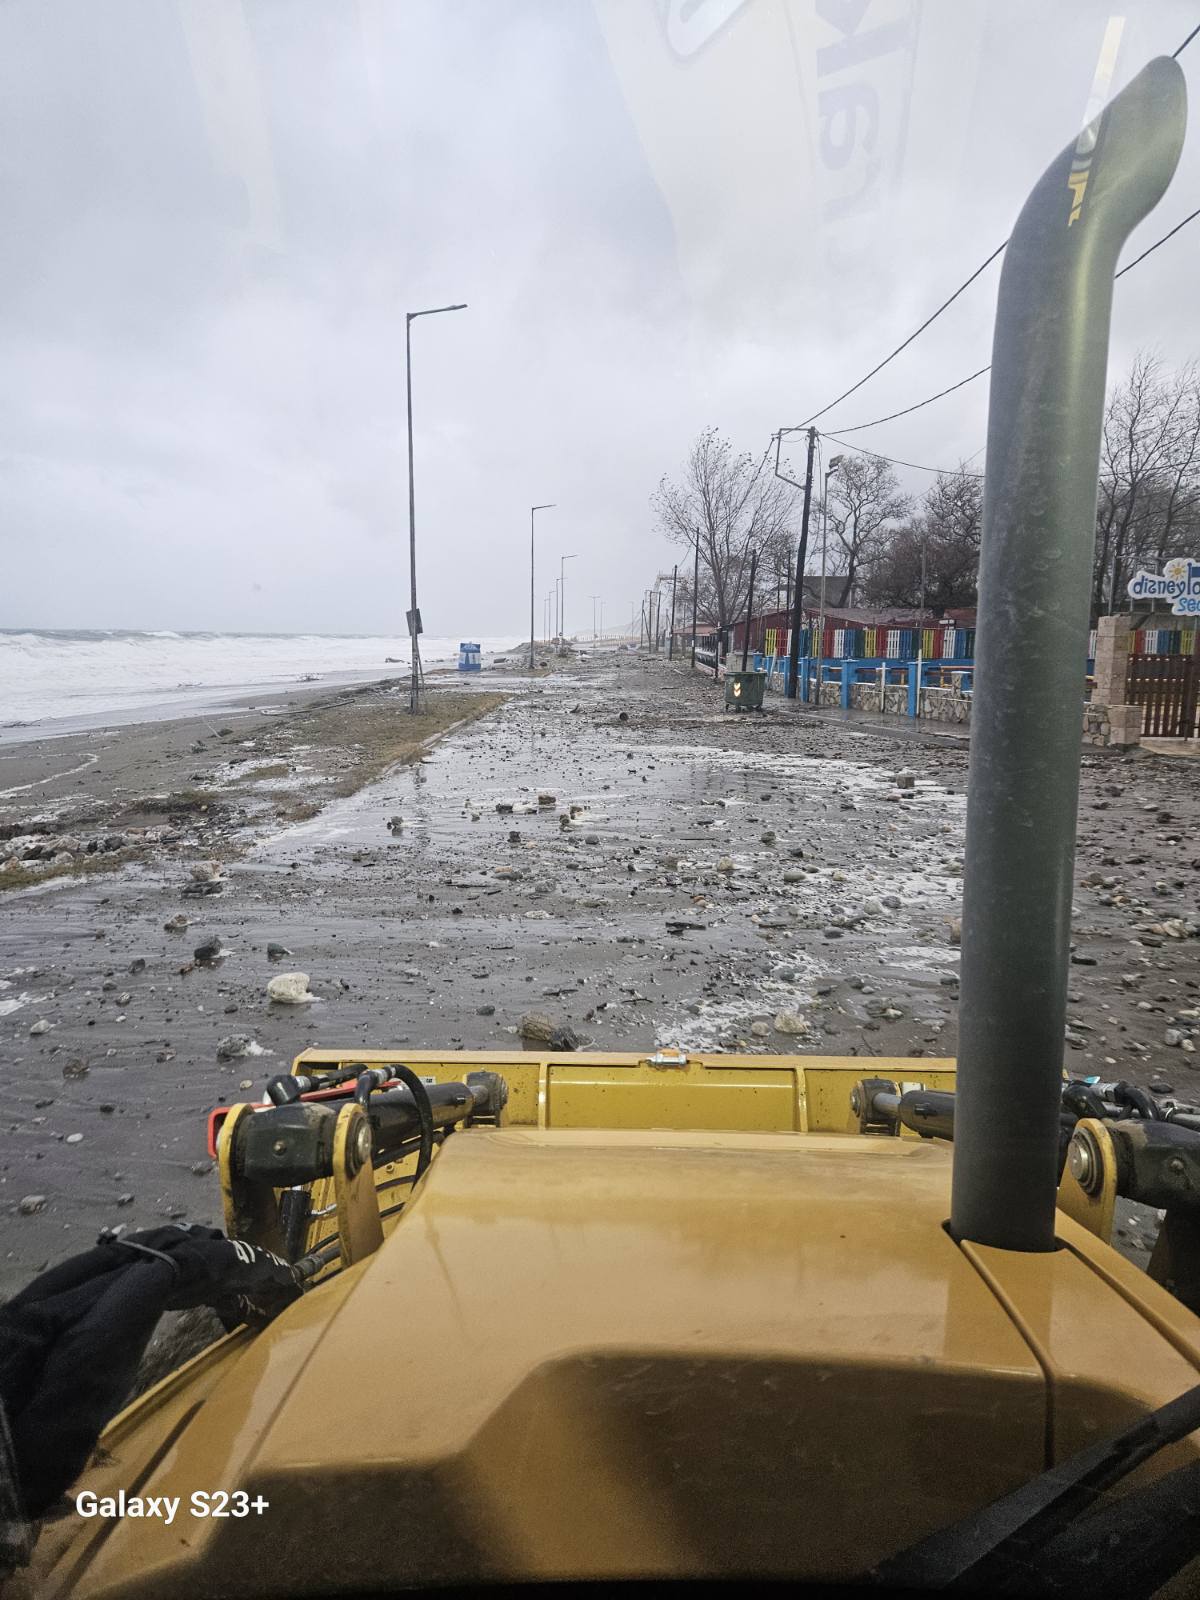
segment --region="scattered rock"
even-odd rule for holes
[[[193,959],[197,962],[210,963],[221,957],[222,949],[220,938],[213,936],[193,949]]]
[[[196,898],[223,893],[224,880],[219,879],[192,881],[184,884],[181,890],[182,896]]]
[[[806,1035],[811,1031],[809,1021],[793,1012],[781,1012],[774,1017],[774,1027],[777,1032],[787,1035]]]
[[[582,1041],[571,1028],[557,1023],[545,1013],[530,1012],[521,1017],[517,1030],[525,1044],[543,1044],[555,1051],[575,1051]]]
[[[18,1210],[21,1215],[28,1216],[36,1214],[44,1210],[47,1204],[47,1196],[39,1194],[32,1194],[24,1197],[19,1201]]]
[[[179,933],[186,930],[190,925],[190,919],[185,915],[181,913],[168,920],[164,925],[164,931],[171,933]]]
[[[49,1032],[51,1028],[51,1023],[43,1018],[33,1023],[28,1030],[31,1036],[40,1036]]]
[[[271,1053],[260,1046],[250,1035],[230,1035],[219,1040],[216,1051],[217,1061],[231,1061],[248,1057],[260,1056]]]
[[[314,1001],[317,997],[308,991],[309,975],[302,973],[279,974],[267,983],[267,997],[270,1002],[285,1004],[306,1004]]]
[[[221,863],[213,860],[191,864],[190,875],[192,880],[199,883],[203,883],[215,881],[221,877]]]
[[[961,945],[962,925],[960,918],[950,919],[948,934],[948,942],[952,945],[957,946]]]
[[[292,951],[280,943],[272,941],[267,943],[266,952],[267,958],[272,961],[281,959],[292,954]]]
[[[83,1142],[83,1135],[80,1133],[73,1133],[65,1137],[65,1143],[69,1145],[76,1145]]]

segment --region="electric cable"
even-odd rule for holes
[[[867,423],[840,428],[840,434],[862,431],[912,413],[944,397],[992,370],[989,364],[955,383],[909,406]],[[1128,273],[1200,215],[1200,207],[1189,214],[1140,254],[1114,274],[1114,281]],[[831,433],[828,437],[837,437]]]
[[[828,433],[823,436],[861,454],[879,459],[892,464],[951,477],[963,476],[981,480],[985,477],[985,473],[971,472],[961,467],[954,468],[934,467],[902,460],[884,455],[880,452],[863,447],[843,439],[838,434]]]

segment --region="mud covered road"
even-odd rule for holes
[[[648,1050],[659,1044],[769,1052],[953,1056],[956,1042],[957,967],[967,750],[955,742],[884,737],[868,728],[772,709],[763,717],[723,715],[714,685],[667,663],[609,654],[532,683],[514,680],[507,704],[444,740],[430,755],[260,842],[226,868],[222,893],[196,898],[178,858],[9,893],[0,898],[0,1051],[6,1135],[0,1155],[1,1291],[9,1292],[42,1265],[89,1244],[100,1226],[219,1219],[218,1188],[203,1145],[207,1110],[242,1096],[307,1046],[518,1048],[521,1017],[541,1012],[592,1049]],[[1073,1073],[1125,1078],[1200,1100],[1199,926],[1200,790],[1195,763],[1100,753],[1083,757],[1071,1007],[1063,1060]],[[300,1007],[267,1003],[266,983],[282,970],[308,973],[315,1002]],[[241,1035],[264,1053],[219,1062],[218,1043]],[[215,939],[222,954],[197,963],[193,950]]]

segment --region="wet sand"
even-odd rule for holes
[[[510,699],[407,764],[290,825],[268,811],[243,823],[222,894],[196,899],[182,892],[206,843],[147,848],[138,862],[83,881],[70,877],[0,897],[0,1045],[9,1130],[0,1159],[0,1289],[10,1290],[44,1264],[87,1245],[101,1225],[218,1220],[219,1197],[203,1144],[207,1110],[242,1096],[310,1044],[515,1049],[522,1014],[543,1011],[600,1050],[667,1046],[939,1057],[955,1054],[958,956],[952,923],[959,911],[967,751],[947,741],[901,740],[771,707],[764,717],[723,716],[713,682],[659,661],[609,653],[532,683],[513,675]],[[1177,919],[1195,926],[1199,802],[1187,763],[1089,753],[1084,759],[1067,1066],[1075,1073],[1172,1085],[1180,1097],[1200,1097],[1195,1054],[1164,1041],[1197,1031],[1196,937],[1147,932]],[[188,762],[190,725],[121,730],[85,772],[65,780],[102,811],[136,775],[171,787]],[[267,1005],[266,981],[281,969],[307,972],[317,1003],[301,1008]],[[217,1042],[230,1034],[249,1034],[268,1056],[218,1063]],[[215,963],[193,963],[192,949],[215,936],[224,952]],[[774,1026],[782,1012],[801,1016],[809,1032],[790,1036]],[[894,776],[904,766],[917,775],[910,799],[897,798]],[[239,740],[270,723],[247,712]],[[21,1216],[20,1200],[44,1195],[44,1209]],[[542,790],[557,803],[521,814]],[[280,962],[266,957],[271,940],[292,952]],[[192,921],[181,934],[163,926],[181,913]]]

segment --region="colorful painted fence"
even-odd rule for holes
[[[1197,628],[1146,628],[1134,632],[1131,637],[1131,655],[1138,657],[1147,656],[1191,656],[1197,653]]]
[[[829,660],[873,660],[910,661],[922,656],[927,660],[973,658],[975,633],[973,629],[936,626],[924,629],[872,627],[856,629],[825,627],[823,634],[823,647],[817,648],[815,627],[804,627],[800,634],[800,657],[814,657],[819,654]],[[773,627],[763,628],[760,634],[752,624],[751,633],[752,648],[767,656],[787,656],[790,630]]]

